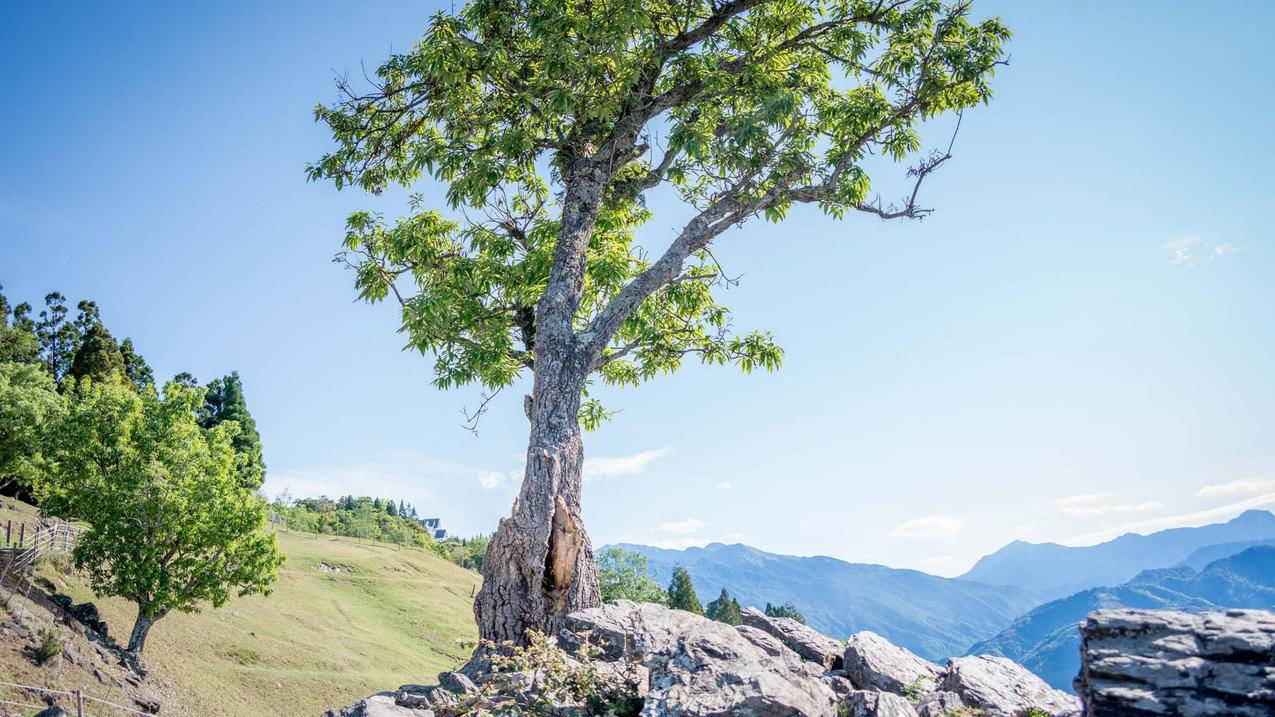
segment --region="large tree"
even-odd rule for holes
[[[0,363],[0,490],[28,500],[32,498],[30,490],[45,464],[45,438],[50,425],[56,424],[62,412],[62,403],[52,379],[42,367],[33,363]]]
[[[238,426],[228,421],[209,431],[196,424],[196,411],[203,401],[203,391],[171,382],[161,393],[137,390],[117,374],[101,382],[79,380],[66,395],[66,415],[48,434],[53,467],[42,488],[42,509],[52,514],[84,521],[91,526],[72,551],[76,566],[87,572],[97,595],[119,595],[136,603],[138,611],[127,649],[138,663],[151,627],[172,610],[193,611],[205,603],[220,607],[232,594],[267,593],[282,560],[274,534],[266,530],[266,503],[240,483],[232,441]]]
[[[599,591],[590,542],[580,518],[582,420],[587,428],[608,415],[586,392],[592,381],[629,386],[677,368],[686,356],[753,369],[776,367],[782,355],[767,333],[733,333],[729,311],[715,300],[714,289],[729,283],[710,251],[715,238],[757,216],[779,222],[794,204],[812,204],[834,218],[860,212],[883,219],[920,218],[927,212],[917,200],[920,183],[949,158],[950,151],[923,152],[920,131],[923,121],[985,103],[1009,31],[996,19],[972,21],[968,2],[928,0],[624,0],[540,2],[474,0],[457,12],[435,15],[421,43],[383,63],[364,89],[339,80],[340,100],[315,111],[338,145],[309,169],[310,176],[379,193],[393,183],[409,187],[426,176],[445,185],[446,214],[414,194],[408,215],[392,222],[370,211],[350,216],[341,260],[354,269],[359,292],[366,301],[396,300],[409,346],[433,356],[438,387],[480,383],[492,394],[530,372],[533,385],[524,405],[531,424],[523,482],[512,512],[493,535],[474,609],[482,638],[523,642],[528,628],[554,633],[566,611],[599,604]],[[635,230],[652,218],[646,201],[658,194],[687,205],[688,221],[646,253],[635,242]],[[910,161],[908,187],[894,204],[873,195],[868,168]]]
[[[204,404],[200,411],[199,424],[209,430],[229,420],[237,424],[238,430],[233,439],[241,482],[253,490],[259,488],[264,480],[265,468],[262,443],[253,418],[247,408],[242,382],[236,370],[226,376],[212,380],[207,387]]]

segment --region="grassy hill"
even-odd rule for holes
[[[157,624],[148,640],[146,658],[153,679],[176,704],[165,704],[163,714],[258,717],[266,714],[319,715],[329,707],[351,703],[367,694],[406,682],[429,682],[439,670],[451,668],[467,657],[477,634],[471,613],[472,595],[480,583],[478,575],[419,550],[295,532],[280,534],[280,546],[287,557],[272,595],[232,599],[224,608],[191,614],[173,613]],[[39,573],[77,601],[95,600],[115,639],[125,641],[136,611],[121,599],[96,600],[83,581],[48,562]],[[102,686],[94,681],[84,684],[61,684],[62,689],[82,687],[90,694],[102,694]],[[59,677],[32,670],[48,684]],[[0,672],[11,667],[0,661]]]

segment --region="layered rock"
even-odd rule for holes
[[[844,652],[844,669],[849,679],[859,688],[889,692],[898,694],[915,689],[925,693],[934,689],[941,671],[938,666],[923,659],[904,648],[894,645],[876,633],[866,631],[850,636]]]
[[[1074,684],[1089,716],[1191,715],[1197,717],[1224,715],[1247,717],[1275,714],[1275,613],[1256,610],[1241,610],[1196,614],[1178,612],[1122,609],[1093,612],[1081,626],[1081,671]]]
[[[795,619],[787,617],[771,617],[753,607],[746,607],[741,612],[743,624],[763,631],[773,636],[804,659],[815,663],[828,670],[842,669],[844,647],[841,642],[822,634]]]
[[[959,695],[965,706],[998,715],[1013,715],[1032,710],[1039,710],[1055,716],[1080,714],[1080,704],[1076,697],[1053,688],[1021,665],[1003,657],[979,655],[951,659],[945,669],[941,685],[942,689]]]

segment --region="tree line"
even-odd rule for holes
[[[716,599],[703,606],[695,591],[689,570],[681,566],[674,567],[669,586],[663,589],[651,580],[646,556],[616,547],[608,547],[599,554],[597,566],[602,603],[606,603],[621,599],[659,604],[705,616],[726,624],[739,625],[742,621],[742,611],[740,603],[724,586]],[[792,618],[804,624],[806,618],[790,603],[775,606],[767,601],[764,611],[767,616]]]
[[[125,597],[137,605],[137,616],[126,650],[140,670],[143,647],[152,626],[172,611],[193,611],[205,604],[220,606],[233,594],[267,593],[283,560],[274,535],[266,530],[267,505],[256,493],[266,475],[260,438],[246,404],[242,382],[236,372],[202,385],[189,373],[181,373],[161,386],[129,337],[119,343],[104,324],[96,302],[80,300],[74,319],[64,294],[49,292],[38,315],[28,302],[12,306],[0,290],[0,487],[39,506],[43,514],[88,524],[71,555],[76,568],[87,574],[96,595]]]

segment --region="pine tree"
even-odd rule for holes
[[[131,338],[125,338],[119,347],[124,365],[124,372],[130,382],[138,389],[154,385],[154,373],[141,355],[137,353]]]
[[[4,294],[0,290],[0,362],[31,363],[35,361],[37,353],[35,336],[32,323],[27,315],[30,309],[29,304],[24,303],[12,308]]]
[[[697,614],[703,614],[704,610],[694,590],[690,575],[685,568],[678,566],[674,569],[668,591],[668,604],[671,608],[683,610]]]
[[[237,455],[238,469],[243,485],[254,490],[263,483],[265,472],[261,441],[253,419],[246,406],[242,383],[237,372],[232,373],[209,383],[205,396],[205,403],[200,416],[200,425],[207,431],[226,421],[236,421],[239,426],[239,433],[232,440]]]
[[[399,515],[396,503],[392,499],[385,502],[385,511],[387,515],[395,517]]]
[[[108,330],[100,323],[90,325],[81,335],[82,340],[65,375],[80,379],[89,378],[95,381],[104,381],[113,376],[123,376],[125,372],[125,364],[119,346]]]
[[[803,624],[806,622],[805,618],[795,607],[791,602],[778,606],[773,605],[767,602],[764,611],[767,616],[774,617],[784,617],[793,619]]]
[[[69,310],[66,305],[66,298],[59,292],[52,292],[45,296],[46,309],[40,312],[40,321],[34,325],[39,355],[50,374],[59,385],[69,369],[79,344],[80,334],[75,324],[66,320]]]
[[[706,608],[705,615],[710,618],[731,625],[738,625],[742,623],[742,613],[738,601],[731,596],[724,587],[719,598],[709,603]]]

